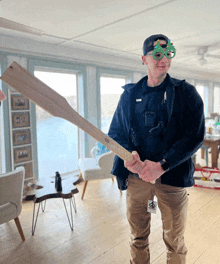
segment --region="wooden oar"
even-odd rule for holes
[[[17,63],[13,62],[6,70],[1,76],[1,80],[25,96],[48,112],[52,115],[58,117],[65,119],[74,124],[87,133],[95,139],[101,143],[113,152],[118,156],[125,161],[129,162],[133,159],[133,155],[123,147],[115,141],[106,135],[85,119],[76,112],[69,104],[66,99],[59,94],[41,81]]]

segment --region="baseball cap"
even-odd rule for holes
[[[167,44],[168,42],[168,37],[162,34],[154,34],[156,35],[152,35],[146,39],[145,40],[143,46],[143,55],[146,55],[148,52],[153,50],[154,48],[154,42],[158,40],[158,39],[161,40],[165,40]],[[166,48],[166,45],[162,45],[163,48]]]

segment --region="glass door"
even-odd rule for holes
[[[123,78],[118,78],[113,76],[111,77],[107,77],[103,76],[101,77],[100,78],[100,91],[101,111],[101,130],[106,134],[107,134],[115,111],[119,101],[121,95],[124,90],[121,86],[125,85],[127,79]]]
[[[70,172],[78,170],[78,130],[76,126],[68,121],[53,116],[36,105],[37,131],[38,166],[39,178],[54,176],[56,171],[58,171],[62,174],[66,174]],[[38,78],[61,95],[66,98],[70,105],[77,111],[77,75],[73,72],[60,72],[56,69],[43,69],[41,68],[34,71],[35,76]]]

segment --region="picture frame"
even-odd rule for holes
[[[17,113],[12,113],[12,128],[31,127],[30,126],[30,113],[28,112],[15,112]]]
[[[29,110],[30,108],[29,99],[22,95],[18,94],[11,94],[11,108],[12,112],[14,110]]]
[[[31,146],[27,146],[29,147],[24,147],[14,148],[14,162],[15,164],[20,163],[27,162],[25,161],[30,161],[32,159]]]
[[[32,162],[28,162],[30,163],[25,163],[17,165],[14,166],[14,170],[15,169],[18,167],[23,166],[25,169],[25,179],[33,178],[33,166]]]
[[[17,146],[21,145],[30,144],[31,142],[31,134],[30,129],[24,129],[20,130],[14,130],[13,133],[13,146]]]

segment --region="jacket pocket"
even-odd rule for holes
[[[137,112],[135,113],[137,117],[137,121],[140,123],[139,127],[140,125],[146,128],[147,127],[151,128],[155,126],[156,116],[157,115],[153,112],[146,111],[142,112]]]
[[[153,127],[155,126],[156,114],[153,112],[145,112],[145,126],[149,127]]]

